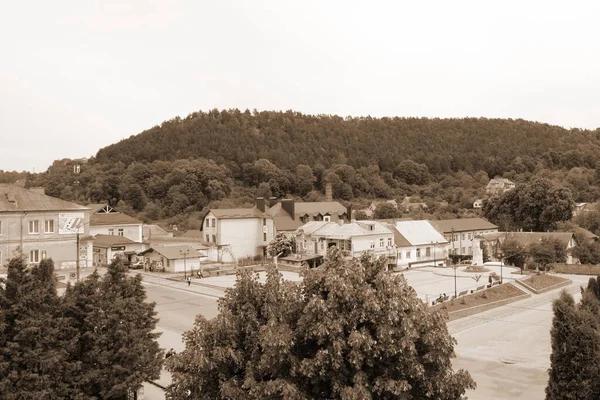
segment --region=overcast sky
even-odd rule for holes
[[[93,156],[99,149],[172,118],[200,110],[231,108],[267,110],[294,110],[314,114],[396,116],[521,118],[565,126],[595,129],[600,126],[600,34],[598,28],[600,1],[347,1],[250,1],[201,0],[27,1],[0,1],[0,169],[43,172],[55,159]]]

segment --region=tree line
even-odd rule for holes
[[[46,172],[28,175],[28,186],[44,186],[48,194],[77,202],[107,202],[143,219],[155,220],[202,212],[208,206],[247,206],[255,197],[290,196],[307,201],[322,201],[325,183],[332,183],[334,199],[354,204],[358,210],[373,199],[402,199],[407,196],[428,205],[427,213],[440,218],[462,216],[470,210],[475,199],[485,197],[485,187],[491,177],[500,175],[521,185],[541,177],[569,191],[574,201],[595,201],[600,195],[600,130],[593,131],[565,128],[520,120],[474,118],[456,119],[342,117],[326,115],[307,115],[295,112],[214,110],[194,112],[185,118],[176,118],[98,151],[97,155],[81,165],[81,174],[73,173],[74,160],[57,160]]]
[[[23,257],[12,258],[7,267],[7,278],[0,281],[0,399],[126,399],[129,392],[138,389],[144,381],[158,379],[163,361],[163,353],[156,340],[159,334],[154,332],[157,320],[153,302],[148,304],[140,276],[129,277],[121,259],[116,259],[108,266],[106,274],[102,277],[96,272],[72,286],[68,285],[63,297],[57,294],[54,266],[51,259],[44,259],[37,265],[28,265]]]

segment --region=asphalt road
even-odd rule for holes
[[[478,384],[477,390],[466,393],[470,400],[523,399],[531,400],[544,399],[548,376],[547,371],[550,366],[551,341],[550,330],[553,316],[552,309],[552,300],[560,295],[561,288],[527,299],[472,316],[456,320],[448,323],[449,332],[459,341],[455,351],[458,357],[452,361],[455,369],[467,369]],[[573,294],[577,302],[580,297],[580,287],[587,284],[588,277],[580,276],[568,276],[574,283],[565,289]]]

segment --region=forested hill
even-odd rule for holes
[[[127,165],[134,161],[143,162],[203,157],[222,163],[235,170],[244,163],[251,163],[259,159],[268,159],[280,168],[294,170],[298,164],[329,166],[340,160],[355,168],[378,165],[381,171],[392,171],[403,160],[409,159],[426,165],[432,175],[456,171],[474,172],[483,170],[492,176],[509,170],[516,157],[520,157],[524,163],[542,160],[549,166],[568,168],[579,166],[593,168],[600,155],[600,131],[570,130],[546,124],[517,120],[475,118],[455,119],[343,117],[324,115],[313,116],[294,112],[215,110],[208,112],[196,112],[184,119],[176,118],[99,151],[95,160],[100,163],[112,163],[121,161]]]

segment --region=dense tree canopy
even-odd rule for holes
[[[5,284],[0,286],[0,399],[98,399],[123,400],[132,389],[138,389],[145,380],[158,378],[161,368],[163,355],[156,341],[158,334],[154,332],[157,322],[153,303],[147,303],[140,276],[129,277],[120,258],[109,265],[106,276],[101,277],[96,273],[68,288],[63,298],[57,295],[53,261],[45,258],[37,265],[28,266],[22,256],[10,260]]]
[[[265,285],[248,273],[239,274],[235,288],[228,291],[219,304],[220,314],[210,321],[198,315],[194,328],[185,334],[186,350],[168,360],[168,367],[173,373],[173,383],[169,389],[172,398],[214,399],[219,398],[244,399],[370,399],[419,399],[428,398],[455,400],[476,385],[466,371],[452,371],[451,361],[455,341],[448,333],[444,317],[421,302],[402,276],[392,276],[385,273],[385,259],[375,260],[365,256],[359,260],[343,261],[338,251],[334,249],[322,267],[304,271],[304,281],[299,285],[284,281],[276,270],[270,269]]]
[[[306,115],[295,112],[213,110],[194,113],[185,118],[176,118],[99,151],[96,157],[84,162],[80,160],[57,160],[45,173],[28,175],[28,186],[44,186],[49,195],[81,202],[107,202],[145,220],[179,219],[178,223],[187,224],[186,216],[206,210],[206,206],[248,206],[255,196],[296,196],[308,201],[321,201],[325,182],[332,183],[334,199],[350,202],[416,196],[427,204],[434,218],[453,218],[464,215],[476,199],[485,197],[485,186],[490,178],[498,174],[513,181],[519,186],[527,185],[538,177],[544,177],[556,186],[568,189],[575,201],[594,201],[600,197],[600,131],[568,130],[559,127],[525,121],[477,118],[455,119],[342,117],[323,115]],[[557,210],[548,210],[550,223],[564,210],[561,204]],[[0,182],[18,176],[13,173],[0,173]],[[507,226],[515,220],[500,212]],[[81,173],[75,175],[72,164],[81,164]],[[535,221],[524,221],[527,226],[537,225]]]
[[[562,187],[555,186],[547,179],[539,178],[528,184],[520,186],[484,203],[483,211],[487,218],[500,226],[502,230],[547,231],[555,229],[558,222],[569,220],[572,214],[573,202],[569,190]]]

